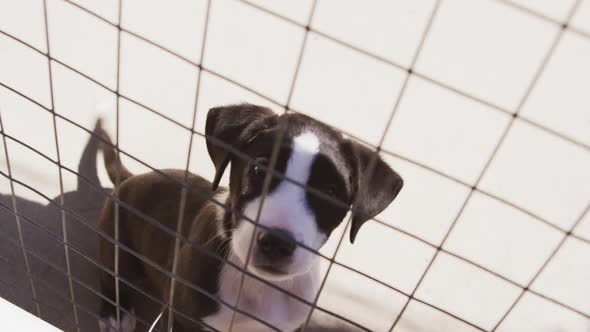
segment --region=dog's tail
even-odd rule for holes
[[[104,163],[109,177],[111,181],[114,185],[117,185],[117,174],[119,174],[119,183],[134,175],[123,165],[108,133],[103,129],[102,124],[102,120],[98,119],[96,123],[94,132],[98,135],[100,135],[104,142],[100,141],[99,148],[103,153]]]
[[[86,183],[98,184],[100,183],[97,172],[97,155],[99,148],[99,144],[100,140],[96,137],[98,128],[94,128],[93,134],[87,142],[82,153],[78,167],[78,174],[79,174],[77,186],[77,190],[80,192],[89,193],[93,193],[91,184]],[[81,181],[83,177],[88,181]]]

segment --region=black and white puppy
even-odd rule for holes
[[[217,170],[213,184],[191,173],[186,180],[190,185],[230,207],[234,213],[190,191],[187,197],[181,235],[214,251],[222,257],[240,266],[246,262],[251,242],[253,243],[248,270],[263,279],[310,302],[315,298],[320,282],[318,257],[313,251],[319,250],[336,227],[343,221],[356,198],[349,235],[352,243],[361,226],[388,206],[404,186],[401,177],[369,149],[342,136],[339,132],[309,117],[298,114],[277,115],[267,108],[248,104],[212,108],[207,115],[206,131],[208,152]],[[221,331],[227,330],[232,316],[230,305],[236,304],[240,283],[240,271],[224,261],[211,258],[186,243],[180,248],[176,274],[212,294],[216,298],[211,298],[180,282],[176,284],[173,307],[184,315],[174,315],[174,331],[200,329],[185,318],[191,317]],[[121,165],[111,145],[103,144],[103,150],[110,177],[114,182],[117,168],[122,182],[115,190],[121,200],[175,230],[178,218],[179,185],[169,178],[183,179],[184,171],[163,170],[168,177],[153,173],[134,176]],[[247,275],[237,308],[250,315],[237,314],[234,323],[234,331],[254,331],[269,330],[265,325],[249,316],[253,316],[283,331],[294,331],[303,324],[310,310],[309,306],[251,276]],[[172,270],[174,239],[125,209],[120,210],[120,241],[168,271]],[[123,252],[119,259],[121,276],[130,279],[146,278],[151,281],[152,292],[168,303],[170,292],[170,278],[131,254]],[[278,133],[282,133],[274,170],[280,175],[273,174],[264,202],[261,194]],[[108,201],[100,221],[101,228],[108,234],[113,234],[113,203]],[[111,268],[114,263],[113,244],[101,238],[101,262]],[[106,301],[103,305],[101,331],[109,331],[109,325],[115,325],[114,310]],[[114,299],[114,282],[111,275],[104,273],[101,282],[103,292]],[[126,332],[134,330],[135,322],[131,316],[125,314],[119,327]],[[124,286],[121,290],[121,305],[130,312],[133,308]],[[223,174],[231,164],[229,188],[217,187]],[[227,146],[246,155],[247,159],[229,150]],[[373,167],[369,178],[369,163]],[[258,220],[258,228],[251,220]]]

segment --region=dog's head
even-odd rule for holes
[[[316,254],[296,243],[317,250],[323,245],[331,233],[343,220],[354,201],[354,209],[349,240],[353,242],[361,226],[388,206],[400,191],[403,184],[402,178],[368,148],[342,137],[340,133],[314,119],[298,114],[287,114],[278,116],[269,109],[254,105],[244,104],[210,109],[206,125],[207,147],[217,172],[212,186],[217,187],[226,168],[231,163],[228,204],[243,216],[233,213],[225,231],[231,231],[231,250],[244,263],[253,236],[254,238],[249,269],[267,279],[282,280],[307,272],[311,267]],[[262,194],[267,170],[279,132],[282,134],[273,173],[266,197],[262,201]],[[248,156],[253,162],[228,150],[227,145]],[[245,220],[244,216],[251,220],[258,220],[260,227],[255,228],[252,222]],[[369,165],[373,167],[371,178],[367,173]]]

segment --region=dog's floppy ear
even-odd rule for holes
[[[213,108],[208,111],[205,131],[208,151],[216,170],[215,177],[213,183],[213,191],[217,188],[224,172],[231,159],[232,153],[218,143],[220,141],[229,145],[238,150],[239,150],[261,130],[265,128],[263,120],[276,115],[272,110],[264,107],[248,104],[240,104]]]
[[[351,179],[353,192],[353,200],[356,197],[350,232],[350,242],[353,243],[359,230],[364,223],[378,214],[386,208],[395,198],[403,187],[403,180],[400,175],[390,168],[379,156],[375,156],[375,152],[360,144],[350,141],[346,141],[345,145],[345,150],[351,165],[352,173]],[[370,170],[368,170],[372,158],[376,158],[372,174],[368,174]]]

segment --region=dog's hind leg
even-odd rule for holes
[[[111,272],[115,272],[115,246],[112,242],[100,235],[99,236],[99,258],[109,271],[101,270],[100,275],[100,286],[101,292],[104,296],[101,302],[99,328],[101,332],[131,332],[135,330],[136,321],[133,306],[133,290],[127,283],[138,283],[143,277],[142,268],[138,258],[133,255],[122,248],[119,248],[118,257],[118,270],[120,278],[118,282],[119,293],[118,300],[120,319],[120,324],[117,324],[117,285],[115,277]],[[100,228],[112,238],[114,238],[114,205],[112,201],[108,201],[105,205],[101,218],[99,222]],[[120,242],[129,247],[129,242],[125,240],[126,236],[124,227],[120,228]],[[123,219],[124,213],[119,216]]]
[[[132,298],[133,290],[126,282],[135,282],[135,280],[123,276],[125,273],[120,274],[123,280],[119,280],[118,284],[119,290],[119,302],[120,324],[117,324],[117,306],[116,281],[115,277],[106,271],[101,271],[100,282],[101,291],[105,298],[101,302],[100,313],[101,321],[99,321],[99,328],[101,332],[133,332],[135,329],[136,321]],[[125,264],[127,260],[125,256],[129,256],[129,254],[120,252],[119,264]],[[119,270],[125,269],[128,267],[124,267]]]

